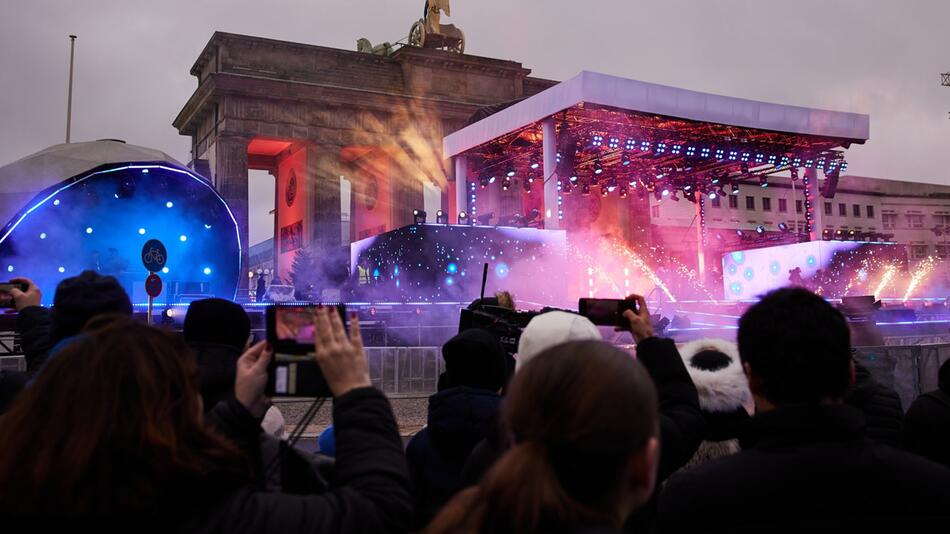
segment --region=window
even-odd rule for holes
[[[885,229],[893,229],[897,227],[897,221],[898,217],[897,214],[889,213],[883,213],[882,216],[882,227]]]
[[[907,216],[908,226],[911,228],[923,228],[923,214],[908,214]]]
[[[937,214],[933,216],[934,220],[936,226],[950,227],[950,215]]]
[[[855,204],[853,205],[852,206],[852,216],[856,218],[861,217],[861,209],[860,205]]]
[[[824,215],[830,216],[832,213],[832,204],[829,202],[825,202],[824,205]]]
[[[921,260],[926,258],[928,254],[928,245],[910,245],[910,255],[911,259],[917,260]]]
[[[728,197],[729,201],[729,208],[733,209],[737,209],[738,207],[738,197],[734,195],[731,195]]]
[[[799,213],[803,213],[803,204],[802,200],[796,200],[796,212]]]
[[[755,210],[755,198],[747,195],[746,200],[746,209],[749,210]]]
[[[788,211],[787,210],[787,200],[783,198],[778,200],[778,211],[783,213]]]
[[[771,198],[767,197],[766,197],[762,199],[763,212],[764,211],[771,211]]]
[[[711,199],[711,205],[714,207],[721,207],[721,200],[719,196],[714,197],[716,198]]]
[[[838,203],[838,214],[843,217],[847,216],[847,209],[846,204],[842,203]]]
[[[866,208],[867,218],[874,218],[874,206],[870,205],[867,205]]]
[[[660,217],[659,208],[661,208],[657,205],[651,207],[651,214],[653,218],[658,218]]]
[[[936,245],[936,254],[939,259],[943,260],[950,259],[950,245]]]

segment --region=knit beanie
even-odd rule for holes
[[[519,343],[516,370],[520,370],[528,361],[547,349],[570,341],[589,340],[602,340],[602,336],[598,328],[586,317],[576,314],[560,311],[551,311],[537,316],[532,319],[523,331]]]
[[[505,383],[508,375],[507,366],[507,354],[496,336],[489,331],[475,328],[463,331],[448,341],[441,349],[446,371],[440,382],[440,388],[446,388],[464,386],[472,388],[498,391]]]
[[[86,270],[77,276],[64,279],[57,286],[51,311],[50,341],[54,344],[63,339],[78,334],[89,319],[101,314],[132,314],[132,304],[126,292],[115,277],[103,276],[94,271]]]
[[[215,344],[228,346],[240,350],[244,349],[250,334],[250,321],[248,315],[240,305],[227,300],[214,298],[192,301],[187,311],[183,326],[184,339],[190,344]]]

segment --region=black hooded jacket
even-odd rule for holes
[[[905,417],[902,432],[902,445],[907,450],[944,465],[950,467],[950,359],[940,367],[938,389],[921,395],[912,403]]]
[[[418,432],[410,441],[407,448],[407,456],[417,504],[416,523],[417,528],[424,527],[447,501],[461,488],[461,473],[466,460],[477,443],[484,439],[491,428],[496,423],[501,404],[501,397],[493,391],[463,387],[454,387],[442,391],[430,397],[427,427]]]

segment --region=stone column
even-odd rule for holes
[[[555,124],[552,118],[544,119],[542,124],[543,160],[543,188],[544,192],[543,217],[546,229],[559,229],[560,225],[558,198],[558,177],[556,172],[557,164],[557,141]]]
[[[321,267],[322,279],[317,281],[313,298],[319,298],[321,289],[337,289],[344,276],[349,264],[341,238],[341,202],[340,179],[343,169],[340,160],[341,147],[334,145],[320,145],[312,144],[307,146],[307,174],[306,181],[309,201],[305,242]]]
[[[455,185],[456,213],[449,213],[449,221],[457,220],[459,213],[462,212],[469,214],[468,197],[468,168],[466,156],[459,155],[454,157],[455,173]]]
[[[215,141],[214,183],[217,190],[227,203],[237,223],[241,250],[241,267],[238,273],[238,288],[237,299],[242,302],[249,299],[247,270],[249,266],[249,225],[248,202],[248,138],[239,136],[223,134],[217,137]]]
[[[810,224],[810,228],[805,227],[809,234],[809,240],[814,241],[822,239],[824,209],[818,181],[818,173],[816,168],[807,168],[804,173],[803,186],[803,197],[804,213],[806,220],[806,225]]]

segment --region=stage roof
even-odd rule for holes
[[[869,115],[840,112],[769,103],[704,93],[585,71],[572,78],[445,137],[444,142],[444,156],[450,158],[552,117],[570,120],[570,113],[592,107],[604,107],[617,111],[733,127],[796,136],[811,136],[822,138],[822,149],[866,142],[869,138]]]

